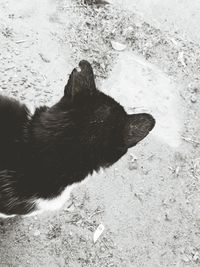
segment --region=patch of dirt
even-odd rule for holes
[[[87,5],[82,1],[74,1],[36,0],[31,2],[27,0],[16,2],[8,0],[0,2],[0,41],[1,45],[0,58],[0,81],[1,93],[18,98],[32,108],[42,104],[52,105],[62,94],[64,85],[72,68],[82,59],[88,59],[94,66],[99,88],[112,96],[123,104],[129,112],[149,111],[153,113],[157,120],[157,126],[150,136],[109,169],[93,175],[88,184],[79,187],[62,210],[52,214],[47,213],[37,217],[2,220],[0,224],[0,256],[1,266],[89,266],[93,267],[106,266],[134,267],[141,266],[184,266],[197,267],[200,263],[200,178],[199,150],[200,142],[199,134],[200,128],[199,120],[200,100],[199,62],[200,48],[198,44],[184,40],[179,34],[166,33],[146,22],[144,18],[132,12],[113,5]],[[105,230],[94,245],[93,239],[94,233],[100,223],[105,226]]]

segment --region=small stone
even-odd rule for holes
[[[187,263],[190,261],[188,257],[185,255],[182,256],[182,261],[186,262]]]
[[[126,44],[120,43],[115,41],[111,41],[111,44],[114,50],[118,51],[122,51],[126,49]]]
[[[36,230],[33,235],[36,237],[40,235],[40,231],[38,230]]]
[[[138,164],[136,160],[132,162],[129,162],[128,166],[129,170],[134,170],[138,169]]]
[[[101,67],[104,71],[106,68],[106,67],[104,63],[101,63]]]
[[[104,247],[100,247],[100,251],[103,252],[105,252],[106,249]]]
[[[129,170],[134,170],[138,169],[138,164],[137,157],[136,157],[132,154],[130,154],[128,161],[128,166]]]
[[[197,262],[200,260],[200,256],[198,252],[196,252],[193,257],[193,259],[196,263]]]
[[[165,214],[165,221],[171,221],[168,216],[168,214]]]
[[[190,99],[192,103],[196,103],[197,101],[197,97],[194,95],[192,95]]]
[[[132,26],[127,27],[124,31],[124,33],[126,36],[131,34],[133,31],[134,30]]]

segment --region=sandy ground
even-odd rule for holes
[[[145,21],[149,22],[155,26],[160,28],[164,31],[172,32],[177,33],[184,37],[184,39],[191,40],[198,42],[200,41],[199,24],[199,20],[200,4],[199,0],[183,0],[185,1],[179,0],[169,0],[165,1],[157,0],[110,0],[109,2],[115,5],[125,9],[129,9],[139,14],[144,17]]]
[[[200,47],[198,43],[200,34],[195,34],[198,18],[194,16],[198,10],[198,1],[175,1],[172,10],[172,0],[162,5],[162,1],[143,1],[143,5],[138,1],[117,1],[109,6],[97,8],[83,6],[80,1],[70,1],[40,0],[28,1],[0,0],[0,81],[1,93],[15,97],[23,101],[33,110],[36,105],[55,103],[62,94],[65,83],[72,68],[83,58],[90,60],[94,67],[99,88],[123,104],[128,112],[147,111],[153,113],[158,123],[152,134],[109,169],[93,175],[87,184],[78,188],[72,195],[70,200],[61,211],[30,218],[17,218],[0,221],[0,266],[19,267],[33,266],[106,267],[131,267],[200,266],[200,165],[199,150],[200,142],[199,132],[200,88],[200,72],[199,65]],[[105,230],[96,243],[93,242],[93,233],[100,223],[105,226]],[[112,41],[123,44],[124,48],[120,52],[113,48]],[[182,10],[181,14],[187,14],[187,24],[182,23],[182,16],[175,10]]]

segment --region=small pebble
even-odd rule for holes
[[[196,252],[193,257],[193,259],[196,263],[197,262],[200,260],[200,256],[198,252]]]
[[[182,261],[186,262],[187,263],[190,261],[188,257],[185,255],[182,256]]]
[[[128,166],[129,170],[134,170],[138,169],[138,164],[137,157],[136,157],[132,154],[130,154],[128,162]]]
[[[38,230],[36,230],[33,235],[36,237],[40,235],[40,231]]]
[[[126,44],[121,43],[116,41],[111,41],[111,44],[114,50],[118,51],[122,51],[126,49]]]
[[[192,95],[190,99],[192,103],[196,103],[197,101],[197,97],[194,95]]]

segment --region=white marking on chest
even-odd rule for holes
[[[75,183],[71,185],[66,187],[59,196],[56,197],[51,199],[43,199],[41,198],[36,200],[35,203],[39,213],[40,213],[43,211],[54,211],[62,208],[62,207],[68,199],[69,201],[70,195],[73,189],[80,185],[82,185],[86,183],[90,177],[89,175],[87,178],[86,178],[82,181],[78,183]],[[33,212],[36,213],[37,213],[37,211]],[[31,213],[30,215],[32,215]]]
[[[64,204],[70,197],[71,191],[75,188],[77,184],[73,184],[73,185],[68,186],[60,195],[54,198],[50,199],[43,199],[41,198],[36,200],[36,203],[35,201],[38,210],[47,211],[53,211],[61,208]]]
[[[4,218],[3,219],[15,217],[17,215],[8,215],[1,213],[0,214],[0,218]]]
[[[40,198],[33,201],[36,206],[36,210],[25,215],[21,215],[24,217],[26,217],[38,215],[45,211],[54,211],[62,208],[62,207],[68,199],[69,200],[72,190],[78,186],[84,184],[89,180],[90,176],[88,176],[88,177],[81,181],[82,182],[72,184],[72,185],[66,187],[59,196],[55,197],[51,199],[46,199]],[[17,216],[15,214],[11,215],[7,215],[2,213],[0,213],[0,218],[9,218]]]

